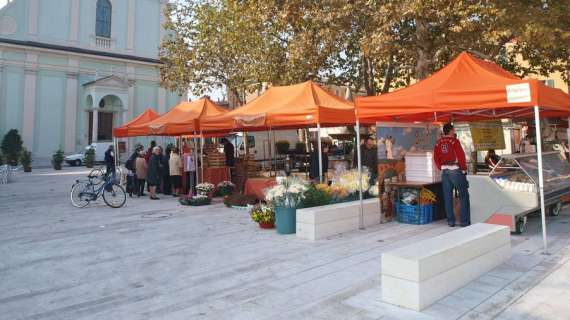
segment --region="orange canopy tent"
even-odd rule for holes
[[[117,128],[113,128],[113,136],[118,138],[127,137],[131,137],[145,135],[144,132],[135,129],[135,127],[142,125],[151,121],[159,117],[159,113],[148,107],[144,112],[140,114],[136,117],[122,126]]]
[[[270,128],[299,128],[315,126],[338,126],[350,124],[354,124],[354,108],[353,104],[327,91],[312,81],[309,81],[295,85],[270,87],[266,92],[249,103],[220,117],[206,117],[202,123],[202,131],[245,130],[250,131],[261,130],[266,130]]]
[[[182,102],[158,118],[135,128],[146,132],[147,135],[176,136],[189,135],[200,131],[202,119],[206,117],[212,117],[217,118],[228,112],[228,110],[218,105],[207,98],[204,98],[189,102]]]
[[[380,120],[403,121],[421,121],[478,120],[508,118],[525,118],[532,117],[534,111],[528,107],[540,106],[545,112],[541,112],[543,116],[561,116],[570,114],[570,96],[561,90],[548,87],[538,80],[534,79],[521,79],[511,74],[494,63],[485,61],[463,52],[449,64],[428,78],[408,87],[389,93],[371,97],[357,97],[355,104],[358,120],[362,123],[373,123]]]
[[[360,97],[356,99],[357,129],[361,123],[372,123],[382,120],[434,122],[433,121],[498,119],[507,118],[529,118],[534,114],[536,129],[537,153],[543,241],[544,251],[547,252],[547,238],[546,231],[542,153],[542,143],[540,135],[540,116],[570,116],[570,95],[558,89],[548,87],[536,79],[527,80],[518,78],[493,63],[476,58],[464,52],[449,64],[428,78],[406,88],[394,92],[372,97]],[[359,170],[361,166],[359,154]]]

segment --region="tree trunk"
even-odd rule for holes
[[[362,57],[362,75],[364,86],[368,97],[369,96],[375,96],[376,92],[374,84],[374,74],[372,64],[369,58],[364,55]]]
[[[424,79],[430,74],[433,64],[433,60],[431,47],[432,47],[428,28],[427,23],[422,19],[416,19],[416,29],[415,34],[418,47],[418,53],[416,65],[415,70],[415,79],[420,80]]]
[[[382,93],[386,93],[389,92],[392,80],[393,80],[394,72],[394,56],[390,55],[386,71],[386,75],[384,81],[383,87],[381,91]]]

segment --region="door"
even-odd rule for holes
[[[108,112],[99,112],[98,127],[98,141],[111,141],[112,139],[113,119],[113,115],[115,114]]]

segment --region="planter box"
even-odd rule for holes
[[[359,209],[360,201],[349,202],[297,210],[296,221],[296,233],[299,238],[311,240],[316,240],[359,229]],[[373,199],[367,199],[363,201],[364,207],[364,226],[369,226],[379,224],[380,218],[380,206],[378,197]]]
[[[403,247],[383,254],[381,260],[381,270],[382,298],[385,302],[419,311],[467,284],[511,258],[510,231],[507,227],[480,223],[468,227],[446,233],[442,235]]]

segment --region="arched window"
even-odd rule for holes
[[[96,17],[96,36],[99,37],[111,38],[111,22],[112,8],[111,4],[109,0],[97,0]]]

